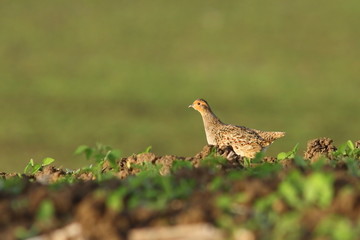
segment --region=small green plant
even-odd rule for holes
[[[260,164],[260,165],[249,168],[247,168],[247,175],[251,176],[262,177],[260,178],[270,176],[275,173],[279,171],[283,168],[281,164],[277,163],[268,163],[267,162]]]
[[[315,172],[308,176],[307,176],[306,180],[304,184],[303,193],[305,204],[311,205],[312,204],[318,206],[322,208],[328,207],[331,203],[333,199],[334,194],[333,179],[333,175],[322,172]]]
[[[297,166],[305,168],[309,166],[309,161],[304,159],[303,157],[297,155],[295,156],[294,157],[294,161]]]
[[[338,149],[332,154],[336,157],[342,156],[343,157],[348,157],[356,159],[359,159],[360,157],[360,148],[355,148],[355,147],[354,143],[350,140],[347,141],[347,142],[339,146]]]
[[[354,176],[360,177],[360,165],[359,167],[360,162],[359,161],[352,158],[348,158],[343,161],[346,163],[348,170],[349,173]]]
[[[37,210],[36,216],[36,220],[45,223],[47,223],[53,219],[55,214],[55,209],[53,203],[50,199],[44,199],[40,204]]]
[[[176,160],[174,161],[173,162],[171,168],[171,172],[175,172],[181,169],[192,169],[193,167],[192,163],[190,161],[182,160]]]
[[[231,194],[233,195],[227,194],[223,194],[215,198],[215,205],[224,211],[230,212],[234,212],[237,210],[235,210],[238,206],[238,204],[244,203],[247,198],[247,197],[246,193],[239,193],[235,194]]]
[[[243,159],[244,163],[244,167],[246,168],[250,168],[251,166],[251,159],[249,158],[244,157]]]
[[[24,179],[18,176],[15,176],[8,179],[0,179],[0,191],[16,195],[16,194],[20,194],[23,190],[25,186],[25,182],[26,183]]]
[[[289,212],[287,213],[276,217],[276,221],[275,221],[270,239],[302,239],[302,235],[303,231],[302,232],[300,221],[301,223],[301,217],[300,213],[296,212]]]
[[[208,187],[207,185],[208,190],[212,191],[216,191],[220,189],[220,188],[224,186],[225,179],[221,176],[216,176],[211,180],[213,181],[209,182]]]
[[[148,146],[145,150],[146,151],[140,152],[143,153],[150,153],[152,149],[152,146]]]
[[[298,142],[291,151],[287,152],[282,152],[277,155],[277,159],[281,161],[282,160],[286,159],[290,159],[294,158],[298,150],[298,144],[299,146]]]
[[[106,203],[107,207],[112,209],[117,212],[119,212],[123,210],[124,206],[124,198],[128,192],[128,190],[126,187],[120,186],[119,188],[114,191],[110,193],[106,199]]]
[[[263,151],[259,151],[261,152],[256,153],[255,157],[250,161],[253,163],[262,163],[263,161],[264,156],[265,158],[265,152]]]
[[[57,180],[57,181],[50,184],[49,186],[50,188],[55,190],[59,189],[65,185],[70,185],[74,183],[78,180],[77,176],[74,174],[80,172],[80,168],[78,172],[76,172],[68,173],[63,176]]]
[[[303,176],[298,170],[293,170],[287,177],[284,181],[280,184],[278,192],[281,197],[292,207],[298,209],[309,206],[315,206],[319,207],[324,208],[330,205],[332,201],[334,193],[333,182],[333,175],[321,172],[315,172],[307,176]]]
[[[335,215],[331,215],[330,217],[324,218],[316,228],[315,231],[316,236],[320,239],[320,238],[338,240],[353,240],[358,239],[360,232],[359,228],[356,229],[349,220],[343,217]]]
[[[175,199],[185,199],[192,193],[197,183],[192,179],[179,179],[171,175],[162,176],[158,174],[151,173],[154,169],[149,172],[143,172],[143,174],[134,175],[127,178],[123,181],[121,186],[107,195],[106,202],[106,206],[116,211],[120,211],[125,208],[128,209],[133,209],[141,206],[147,208],[160,210],[166,208],[171,201]]]
[[[119,171],[120,168],[116,161],[116,160],[120,158],[121,153],[120,150],[113,149],[109,146],[98,143],[96,147],[92,148],[86,145],[82,145],[78,147],[75,151],[75,155],[79,155],[84,154],[87,160],[93,160],[95,164],[91,164],[89,167],[83,168],[83,171],[90,171],[95,175],[96,179],[100,181],[112,176],[111,173],[115,173]],[[111,169],[111,171],[108,171],[109,175],[103,174],[103,166],[105,162],[108,162]]]
[[[339,146],[339,147],[333,154],[336,159],[334,160],[337,161],[343,161],[347,165],[348,171],[351,175],[360,177],[360,148],[356,148],[351,140],[348,140],[347,142]]]
[[[243,203],[246,201],[247,197],[246,193],[238,193],[236,194],[224,194],[217,196],[214,200],[215,206],[219,209],[221,214],[220,215],[216,220],[217,225],[226,231],[228,234],[233,235],[238,226],[235,220],[234,221],[234,216],[238,215],[247,214],[247,208],[242,206],[242,202]]]
[[[34,159],[30,159],[29,163],[27,164],[24,170],[24,173],[27,174],[34,174],[41,170],[42,167],[49,165],[55,161],[53,158],[46,157],[48,158],[44,158],[41,163],[36,163],[32,160]]]
[[[211,154],[210,155],[201,160],[200,165],[204,167],[208,167],[214,169],[220,168],[223,165],[229,161],[226,158],[218,156],[215,156]]]
[[[156,164],[149,162],[143,162],[140,164],[132,164],[131,167],[135,169],[139,169],[141,171],[136,175],[149,176],[158,176],[160,175],[160,171],[162,167],[162,164]]]
[[[76,149],[74,154],[77,155],[85,154],[86,159],[89,160],[93,159],[95,163],[102,162],[108,160],[113,163],[116,159],[120,158],[121,152],[120,150],[111,148],[112,147],[99,143],[98,142],[94,148],[93,148],[86,145],[82,145],[80,146]]]
[[[243,157],[243,162],[244,162],[243,166],[246,168],[250,168],[252,165],[253,164],[259,164],[263,162],[263,157],[264,159],[265,153],[263,151],[259,151],[261,152],[256,153],[255,157],[253,159],[249,158]]]
[[[18,228],[17,226],[14,232],[16,239],[23,240],[30,239],[35,236],[39,234],[39,230],[35,227],[33,225],[30,229],[22,226],[19,226]]]

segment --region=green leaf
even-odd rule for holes
[[[289,158],[294,158],[297,152],[299,143],[297,143],[291,151],[287,152],[282,152],[278,154],[277,159],[279,160],[283,160]]]
[[[261,198],[260,198],[256,201],[254,206],[256,211],[263,212],[267,211],[268,210],[272,209],[274,202],[278,200],[279,198],[278,194],[274,192],[269,194],[268,195]]]
[[[277,220],[272,231],[271,237],[268,239],[301,239],[303,229],[301,227],[301,214],[297,212],[287,212],[287,213],[280,215]]]
[[[119,159],[121,155],[121,151],[117,149],[113,149],[108,156],[109,159],[115,160]]]
[[[152,149],[152,146],[148,146],[145,150],[144,153],[150,153]]]
[[[41,169],[42,165],[40,164],[35,164],[32,169],[32,172],[30,173],[35,174],[36,173]]]
[[[77,155],[84,153],[87,149],[91,148],[86,145],[81,145],[77,147],[74,153],[76,155]]]
[[[348,148],[352,151],[356,148],[355,147],[351,140],[348,140],[347,143]]]
[[[317,237],[317,239],[323,239],[344,240],[349,240],[358,239],[358,233],[355,232],[357,232],[354,228],[350,220],[340,216],[332,215],[325,218],[323,218],[321,222],[316,226],[315,231],[314,231]]]
[[[294,170],[288,174],[285,180],[280,184],[278,192],[287,203],[291,206],[295,208],[298,208],[303,206],[303,202],[301,198],[301,194],[304,186],[304,178],[302,174],[297,170]]]
[[[123,210],[124,206],[123,198],[124,198],[127,192],[127,189],[124,187],[119,187],[118,189],[114,191],[107,197],[106,201],[106,205],[110,208],[118,212],[122,210]]]
[[[339,155],[346,155],[346,151],[347,145],[346,143],[344,144],[343,144],[339,146],[337,151],[335,152]]]
[[[249,167],[249,171],[247,171],[250,175],[251,176],[262,177],[266,177],[271,175],[277,172],[283,168],[281,164],[277,163],[264,163],[257,166],[250,168]]]
[[[285,181],[281,183],[279,187],[279,192],[281,195],[289,205],[295,208],[297,208],[301,206],[301,199],[299,198],[299,194],[295,186],[293,185],[288,181]]]
[[[45,157],[42,161],[42,166],[46,166],[54,162],[55,160],[55,159],[48,157],[46,159]]]
[[[244,158],[244,167],[246,168],[250,168],[251,166],[251,161],[252,159],[244,157],[243,160]]]
[[[252,163],[262,163],[263,159],[265,155],[266,154],[262,151],[261,151],[257,153],[256,152],[255,158],[252,159]]]
[[[24,169],[24,173],[27,174],[31,172],[30,169],[31,167],[32,169],[31,160],[33,159],[31,159]]]
[[[223,209],[229,209],[231,207],[233,200],[232,202],[232,197],[227,195],[222,195],[218,196],[215,200],[216,205],[220,208]]]
[[[163,165],[161,164],[154,164],[150,162],[144,162],[140,164],[132,164],[131,167],[136,169],[140,169],[140,172],[136,175],[139,176],[159,176],[160,175],[160,171]]]
[[[51,200],[47,199],[46,199],[42,201],[37,211],[36,215],[36,219],[40,221],[48,221],[52,219],[54,217],[55,209]]]
[[[292,153],[295,153],[293,154],[297,153],[298,149],[299,143],[297,143],[292,150]]]
[[[211,191],[215,191],[219,190],[221,186],[222,186],[224,181],[222,176],[216,176],[208,185],[208,189]]]
[[[331,204],[333,197],[334,193],[333,184],[333,179],[331,175],[319,172],[315,172],[306,178],[304,185],[303,193],[304,195],[304,199],[307,204],[313,204],[323,208],[328,206]]]
[[[356,160],[352,158],[347,158],[344,160],[347,166],[348,170],[349,173],[354,176],[360,177],[360,173],[359,162]]]
[[[327,158],[326,158],[322,156],[319,159],[311,164],[311,168],[316,171],[320,170],[325,166],[327,162]]]
[[[175,172],[179,170],[184,168],[191,169],[193,166],[191,162],[189,161],[184,160],[180,160],[176,159],[178,160],[173,161],[171,168],[171,170]]]
[[[307,167],[308,165],[308,164],[303,158],[299,156],[295,156],[294,159],[294,160],[296,164],[297,165],[301,167]]]
[[[209,155],[200,161],[200,165],[203,166],[209,167],[211,168],[215,168],[220,166],[224,164],[228,161],[226,158],[220,157],[216,157]]]
[[[283,160],[287,158],[288,154],[284,152],[282,152],[278,154],[277,157],[278,160]]]
[[[81,145],[78,147],[77,148],[74,153],[75,155],[79,155],[84,153],[87,160],[89,160],[91,156],[94,151],[93,149],[86,145]]]
[[[298,147],[299,143],[298,142],[290,152],[288,152],[288,158],[294,158],[298,150]]]

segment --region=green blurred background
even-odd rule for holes
[[[200,114],[186,107],[195,99],[200,97],[208,100],[216,114],[225,122],[266,130],[287,131],[287,137],[277,141],[268,151],[269,155],[289,150],[299,141],[302,151],[308,139],[324,136],[332,137],[337,145],[349,139],[359,140],[360,36],[360,4],[359,0],[339,1],[286,0],[274,1],[238,0],[224,1],[167,1],[163,0],[115,1],[24,1],[2,0],[0,4],[0,133],[1,171],[21,171],[31,157],[38,162],[44,157],[54,157],[57,165],[69,168],[77,168],[88,164],[84,159],[73,155],[75,148],[82,144],[93,145],[100,142],[122,150],[124,156],[143,151],[150,144],[156,154],[174,154],[189,157],[202,149],[206,142]]]

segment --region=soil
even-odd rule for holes
[[[77,180],[72,184],[61,184],[49,187],[49,183],[53,183],[66,175],[67,171],[51,166],[44,167],[41,171],[33,175],[27,175],[21,174],[22,178],[16,178],[17,174],[0,173],[0,178],[9,179],[15,179],[11,190],[5,190],[0,184],[0,233],[1,239],[16,239],[24,233],[21,232],[37,231],[38,239],[135,239],[175,239],[173,234],[177,234],[177,239],[223,239],[224,233],[214,227],[220,216],[220,209],[214,205],[214,199],[224,193],[204,190],[202,186],[206,186],[213,179],[232,169],[243,169],[243,162],[240,157],[234,156],[216,172],[212,171],[208,168],[200,165],[200,161],[211,153],[212,146],[205,146],[202,151],[192,157],[180,157],[171,155],[163,156],[157,156],[153,153],[144,153],[120,159],[118,163],[120,169],[117,173],[117,178],[99,182],[94,180],[94,176],[90,173],[76,173]],[[162,164],[161,174],[166,175],[175,159],[182,159],[190,162],[196,168],[188,169],[183,169],[173,174],[177,180],[194,178],[197,188],[187,200],[179,199],[173,200],[164,210],[155,210],[138,207],[133,209],[127,208],[119,212],[106,207],[106,199],[101,194],[101,190],[117,189],[126,178],[137,173],[139,169],[129,167],[133,163],[137,164],[147,162]],[[340,166],[330,170],[334,173],[335,195],[332,205],[326,211],[315,209],[304,215],[302,222],[308,231],[312,231],[314,227],[325,215],[334,214],[344,215],[355,221],[360,218],[360,190],[345,195],[341,188],[349,183],[359,190],[360,186],[359,179],[348,174],[346,167]],[[247,177],[236,182],[228,188],[227,193],[246,192],[248,197],[241,207],[242,214],[234,215],[235,222],[240,224],[253,217],[252,205],[256,200],[277,190],[279,184],[285,175],[280,173],[274,176],[261,178]],[[322,155],[331,159],[331,152],[336,150],[332,140],[328,138],[310,140],[303,157],[315,162]],[[45,199],[52,200],[55,216],[49,221],[42,221],[38,214],[38,209]],[[237,239],[261,239],[261,233],[251,231],[240,228],[235,234]],[[286,203],[279,201],[272,207],[276,212],[281,213],[288,211],[290,207]],[[229,156],[231,149],[216,149],[216,155]],[[291,158],[282,162],[287,167],[284,171],[290,168],[296,167]],[[266,157],[265,161],[270,163],[275,162],[276,158]],[[105,164],[102,172],[110,171],[111,167]],[[356,147],[360,145],[358,140]]]

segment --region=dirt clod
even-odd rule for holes
[[[308,141],[307,146],[307,148],[304,154],[304,158],[312,161],[316,161],[319,157],[323,156],[332,159],[332,152],[336,151],[336,147],[333,144],[333,140],[329,138],[326,137],[315,139]]]
[[[359,140],[355,142],[355,146],[356,148],[360,148],[360,140]]]

